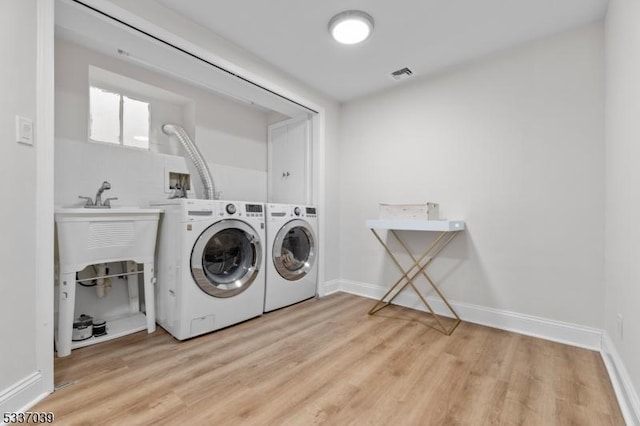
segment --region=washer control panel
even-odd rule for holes
[[[264,207],[262,204],[257,204],[238,202],[236,203],[227,203],[220,206],[217,213],[219,217],[236,217],[259,218],[265,218]]]
[[[264,217],[263,209],[263,205],[259,204],[246,204],[245,207],[245,212],[247,217]]]
[[[292,206],[290,212],[290,216],[293,217],[301,217],[316,218],[317,216],[316,209],[317,211],[316,207],[298,206]]]

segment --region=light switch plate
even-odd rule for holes
[[[16,116],[16,141],[23,144],[30,145],[34,145],[34,139],[33,120],[25,117]]]

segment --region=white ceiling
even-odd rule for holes
[[[388,75],[393,71],[408,66],[415,74],[407,81],[523,43],[602,19],[606,12],[607,0],[315,0],[156,0],[156,1],[253,53],[267,62],[339,101],[345,101],[399,84]],[[360,46],[342,46],[330,39],[327,27],[329,19],[340,11],[358,8],[368,13],[375,19],[375,29],[371,38]]]

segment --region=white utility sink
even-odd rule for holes
[[[112,339],[146,329],[150,333],[155,332],[154,255],[159,216],[164,210],[149,208],[79,208],[60,208],[55,210],[59,259],[59,306],[56,342],[57,355],[61,357],[69,355],[72,349]],[[138,287],[137,275],[127,274],[129,291],[130,314],[120,318],[106,318],[107,334],[99,337],[94,336],[79,342],[72,341],[76,286],[77,278],[75,274],[90,265],[127,261],[143,264],[145,303],[145,313],[139,312]]]
[[[55,220],[57,225],[58,245],[61,266],[68,270],[79,271],[90,265],[115,261],[130,260],[140,263],[153,262],[155,247],[157,227],[161,209],[129,207],[97,208],[60,208],[55,210]]]

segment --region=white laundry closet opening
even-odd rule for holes
[[[200,198],[202,190],[197,174],[177,142],[160,130],[163,123],[173,123],[184,127],[203,154],[217,184],[219,198],[264,203],[270,199],[268,183],[271,173],[268,151],[269,126],[294,121],[308,123],[295,160],[299,169],[304,171],[304,191],[295,195],[301,201],[313,201],[311,167],[314,149],[311,121],[317,119],[316,111],[227,71],[203,59],[72,0],[59,0],[56,4],[55,74],[56,116],[55,127],[54,202],[56,206],[80,206],[79,195],[92,196],[101,181],[109,180],[111,184],[110,196],[119,197],[115,205],[144,206],[155,200],[168,198],[177,176],[187,176],[187,194],[189,198]],[[101,140],[91,128],[97,116],[92,114],[91,92],[96,89],[118,99],[121,105],[115,119],[124,120],[123,105],[128,98],[148,105],[148,135],[139,138],[140,146],[126,146],[121,134],[110,140]],[[91,287],[78,287],[75,316],[84,313],[101,318],[117,317],[129,308],[127,286],[120,285],[118,273],[125,273],[126,265],[118,261],[107,265],[111,279],[108,296],[99,298]],[[93,273],[89,269],[79,274],[78,279],[90,278]],[[293,171],[292,156],[286,156]]]

